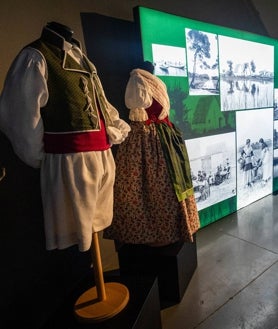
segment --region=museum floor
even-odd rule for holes
[[[268,329],[278,329],[278,195],[270,195],[200,230],[197,234],[197,244],[198,266],[180,303],[161,311],[163,329]]]
[[[160,309],[158,304],[157,310],[153,313],[153,304],[149,303],[146,312],[150,319],[159,317],[159,308],[161,317],[161,329],[278,329],[278,195],[270,195],[220,220],[201,229],[196,235],[197,247],[198,265],[180,302]],[[72,310],[72,302],[75,298],[69,298],[68,302],[57,313],[43,329],[62,329],[99,328],[94,325],[79,326],[73,319]],[[105,273],[109,273],[111,268],[117,268],[118,264],[116,254],[112,252],[114,247],[113,243],[108,240],[100,240]],[[144,289],[132,294],[131,299],[137,301],[147,288],[143,282]],[[126,323],[122,326],[108,325],[100,328],[113,328],[129,329],[134,328]],[[146,329],[146,325],[135,326],[135,328]],[[148,328],[154,329],[151,324]],[[152,300],[158,301],[158,297]],[[154,328],[160,328],[160,324]]]

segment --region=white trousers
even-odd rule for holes
[[[113,155],[110,149],[103,151],[84,152],[69,154],[46,154],[41,166],[41,188],[44,216],[46,247],[47,250],[56,249],[63,249],[76,244],[78,245],[80,251],[85,251],[90,248],[92,239],[92,233],[100,231],[107,227],[111,224],[113,215],[113,189],[115,177],[115,165]]]

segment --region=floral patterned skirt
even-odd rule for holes
[[[114,188],[114,213],[112,223],[109,227],[104,230],[103,237],[109,239],[113,239],[122,243],[141,244],[145,244],[153,246],[161,246],[170,244],[179,241],[192,241],[192,236],[198,229],[200,225],[198,213],[194,195],[188,197],[180,202],[178,200],[169,173],[159,137],[154,124],[146,125],[142,122],[131,122],[132,129],[127,138],[122,144],[120,144],[115,157],[116,167],[116,176]]]

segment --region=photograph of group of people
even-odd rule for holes
[[[199,211],[236,195],[237,197],[237,208],[239,209],[271,193],[272,193],[273,181],[273,108],[266,108],[266,109],[242,111],[237,111],[236,116],[237,131],[235,132],[204,137],[188,140],[186,142],[191,165],[191,175],[196,199]]]
[[[278,178],[278,120],[275,120],[274,123],[273,144],[273,178]]]
[[[191,168],[191,175],[195,196],[197,202],[198,210],[201,210],[236,195],[236,166],[235,143],[235,132],[225,134],[208,136],[195,139],[187,140],[186,144],[190,160]]]
[[[243,207],[251,202],[253,202],[266,195],[272,193],[273,167],[273,108],[268,108],[268,109],[241,111],[237,112],[236,118],[237,122],[237,160],[238,164],[237,169],[237,202],[238,208]]]
[[[251,144],[251,140],[247,138],[245,146],[242,148],[240,160],[239,158],[240,169],[242,169],[244,173],[244,187],[248,188],[253,186],[256,181],[260,181],[262,187],[270,180],[272,176],[272,172],[271,153],[270,148],[263,138],[260,138],[256,144],[259,144],[259,149],[255,150]],[[255,154],[257,150],[257,155]]]

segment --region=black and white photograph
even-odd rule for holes
[[[274,110],[274,120],[278,120],[278,90],[276,87],[274,90],[274,106],[273,104]]]
[[[152,49],[153,61],[155,68],[154,74],[158,76],[180,76],[187,77],[186,59],[185,48],[165,45],[156,44],[152,44]]]
[[[273,142],[273,177],[276,178],[278,177],[278,120],[274,121],[274,125]]]
[[[217,135],[188,140],[186,142],[191,168],[191,174],[194,190],[195,198],[197,203],[198,211],[236,195],[236,166],[235,143],[235,132],[225,134]]]
[[[242,111],[236,112],[237,136],[237,208],[239,209],[248,205],[271,193],[272,192],[273,170],[273,108],[266,109]]]
[[[209,33],[197,30],[185,29],[186,41],[186,51],[187,55],[189,87],[189,95],[215,95],[219,94],[219,74],[218,51],[218,38],[216,34]]]
[[[262,108],[272,107],[274,100],[274,46],[219,35],[219,55],[220,77],[220,89],[221,111],[227,111],[240,110]]]

